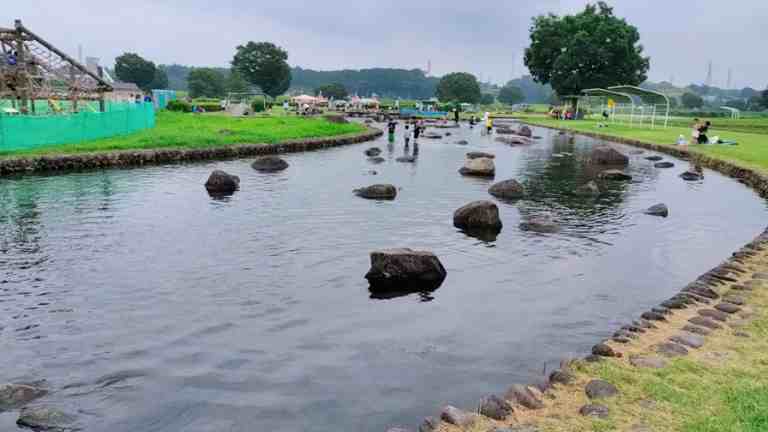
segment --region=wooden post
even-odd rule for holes
[[[28,95],[28,87],[27,89],[28,82],[20,83],[21,79],[25,78],[26,72],[26,63],[24,50],[25,48],[23,41],[23,34],[21,28],[21,20],[15,20],[16,36],[16,48],[17,54],[16,59],[17,63],[16,65],[17,71],[16,75],[17,79],[17,88],[20,98],[20,106],[19,111],[22,112],[27,110]]]

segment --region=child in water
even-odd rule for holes
[[[410,135],[411,135],[408,122],[407,124],[406,122],[404,129],[404,133],[405,145],[406,147],[409,146],[410,140]]]
[[[395,139],[396,127],[397,123],[391,120],[388,124],[388,139],[390,143],[395,141]]]

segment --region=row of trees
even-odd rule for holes
[[[269,42],[252,42],[237,47],[232,62],[232,70],[227,74],[216,68],[194,68],[188,71],[187,84],[191,97],[221,97],[227,92],[246,92],[256,86],[269,96],[275,97],[287,91],[291,82],[291,69],[287,62],[288,54],[285,50]],[[164,67],[159,67],[135,53],[126,53],[116,58],[115,72],[118,79],[135,84],[144,91],[167,88],[169,84],[168,75]]]

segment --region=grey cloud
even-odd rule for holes
[[[468,71],[500,83],[525,71],[522,59],[531,18],[545,12],[568,13],[581,9],[587,0],[546,0],[535,2],[508,1],[398,0],[385,2],[368,0],[283,1],[222,0],[213,2],[200,0],[135,0],[128,2],[109,0],[54,1],[49,0],[25,0],[3,5],[3,15],[9,22],[19,16],[32,28],[69,52],[76,53],[78,44],[82,44],[87,55],[100,57],[108,64],[123,51],[136,51],[157,62],[226,66],[231,59],[235,46],[248,40],[270,40],[288,49],[292,64],[319,69],[356,68],[378,66],[389,67],[424,68],[430,59],[436,75],[459,70]],[[725,85],[727,69],[733,69],[733,87],[750,86],[764,88],[768,82],[768,63],[762,54],[768,35],[768,3],[764,0],[735,0],[730,8],[715,0],[614,0],[616,12],[638,27],[647,53],[652,59],[650,78],[657,81],[673,78],[678,85],[703,81],[709,59],[714,63],[715,84]]]

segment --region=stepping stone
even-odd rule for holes
[[[751,336],[750,334],[745,332],[740,331],[738,332],[734,332],[735,336],[742,338],[750,338]]]
[[[608,407],[602,405],[594,404],[589,404],[582,407],[579,412],[582,416],[598,418],[607,418],[609,415],[609,411]]]
[[[466,428],[473,424],[475,420],[475,415],[461,410],[455,407],[449,405],[443,408],[441,414],[441,419],[447,423],[452,424],[461,428]]]
[[[614,342],[622,344],[628,344],[632,341],[629,338],[621,336],[614,336],[610,339]]]
[[[602,380],[591,380],[585,388],[585,392],[587,396],[591,399],[609,398],[615,396],[619,393],[617,388],[612,384],[606,381]]]
[[[505,395],[505,400],[513,401],[526,408],[534,410],[540,409],[544,407],[544,405],[527,387],[520,384],[513,384]]]
[[[569,372],[560,370],[557,370],[551,373],[548,381],[553,384],[560,384],[567,385],[573,383],[576,379],[575,375]]]
[[[675,166],[674,163],[666,161],[664,162],[659,162],[654,165],[655,168],[671,168]]]
[[[609,346],[603,343],[595,345],[592,349],[592,354],[596,356],[605,357],[618,357],[617,353]]]
[[[647,330],[641,327],[634,325],[625,325],[621,327],[621,330],[628,332],[634,333],[638,333],[642,334],[647,332]]]
[[[639,319],[634,321],[633,320],[633,324],[638,327],[645,329],[657,329],[657,326],[650,322],[644,319]]]
[[[495,420],[499,420],[500,421],[506,419],[513,411],[512,406],[506,401],[492,394],[491,396],[483,400],[480,407],[480,414]]]
[[[753,279],[755,280],[759,280],[763,281],[768,280],[768,273],[760,272],[762,273],[756,273],[753,275]]]
[[[710,309],[704,309],[697,312],[700,316],[712,319],[717,321],[724,322],[728,320],[728,314],[725,313],[718,310]]]
[[[732,289],[738,291],[752,291],[753,289],[752,287],[742,284],[732,285]]]
[[[663,157],[655,155],[653,155],[645,158],[646,160],[651,161],[658,162],[656,161],[660,161],[664,158]]]
[[[729,314],[734,314],[741,311],[740,307],[734,304],[730,303],[721,303],[715,306],[715,308],[719,311]]]
[[[614,333],[613,337],[621,337],[631,339],[638,339],[639,337],[637,334],[621,329]]]
[[[667,361],[661,357],[655,356],[632,356],[629,363],[636,367],[640,368],[659,369],[663,368],[667,366]]]
[[[721,329],[722,327],[721,325],[708,318],[700,316],[689,319],[689,323],[699,326],[707,328],[713,330]]]
[[[703,336],[707,336],[711,334],[711,330],[706,329],[706,328],[688,324],[681,329],[690,333],[691,333]]]
[[[671,299],[665,301],[661,303],[661,307],[662,306],[669,309],[686,309],[690,303],[686,303],[686,301],[681,299]]]
[[[663,355],[667,357],[675,357],[684,356],[688,354],[688,350],[684,347],[675,343],[670,342],[666,342],[660,344],[656,346],[656,352]]]
[[[646,312],[641,315],[641,319],[642,318],[649,321],[667,321],[666,317],[663,315],[656,312],[650,311],[652,312]]]
[[[678,343],[687,347],[693,348],[697,349],[702,347],[705,341],[702,336],[690,333],[684,332],[674,336],[670,338],[670,341]]]

